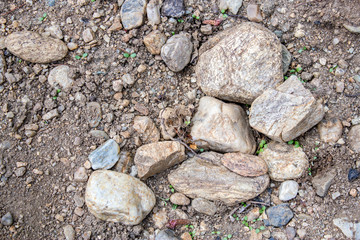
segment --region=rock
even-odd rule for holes
[[[181,235],[181,239],[184,240],[193,240],[193,239],[189,232],[185,232]]]
[[[73,80],[69,75],[70,75],[70,67],[66,65],[60,65],[51,70],[48,77],[48,81],[51,86],[56,88],[60,88],[61,90],[68,91],[70,90],[72,86],[74,81]]]
[[[86,171],[87,170],[83,167],[79,167],[74,174],[74,181],[79,182],[86,182],[88,178]]]
[[[277,88],[267,90],[253,102],[250,111],[250,126],[274,140],[287,142],[301,135],[321,121],[325,113],[324,108],[320,100],[317,101],[312,95],[310,91],[305,88],[295,75],[293,75]]]
[[[343,127],[341,122],[339,119],[333,118],[334,119],[326,120],[322,120],[318,125],[318,129],[320,136],[321,141],[323,141],[329,143],[335,143],[341,138]]]
[[[153,214],[152,218],[154,222],[155,227],[159,229],[161,229],[165,226],[169,219],[167,215],[167,213],[165,209],[162,210],[157,212]]]
[[[284,45],[281,45],[282,49],[282,66],[283,74],[286,74],[289,68],[290,64],[292,60],[292,56],[291,54]]]
[[[107,140],[110,139],[108,135],[108,134],[101,130],[92,130],[88,133],[93,137]]]
[[[86,204],[90,212],[98,218],[105,221],[120,222],[126,225],[136,225],[140,223],[152,209],[156,202],[155,196],[151,189],[146,186],[143,182],[135,178],[125,174],[107,170],[99,170],[93,172],[90,177],[87,184],[85,196]]]
[[[204,34],[207,35],[211,35],[212,33],[212,26],[209,24],[205,24],[207,25],[201,25],[200,31]]]
[[[270,225],[276,227],[280,227],[284,226],[292,219],[294,215],[292,211],[289,207],[288,204],[279,204],[281,205],[274,206],[267,209],[266,212],[268,219],[264,220],[265,225]]]
[[[122,77],[122,81],[124,85],[125,83],[125,86],[132,86],[135,82],[136,81],[132,75],[130,74],[124,74]]]
[[[305,30],[302,28],[305,26],[299,23],[298,24],[295,28],[294,31],[294,36],[297,38],[301,38],[305,36]]]
[[[17,177],[21,177],[21,176],[25,175],[26,171],[26,167],[20,167],[18,168],[14,171],[14,172]]]
[[[170,200],[173,204],[180,205],[189,205],[190,203],[190,199],[185,196],[184,194],[180,193],[175,193],[170,196]]]
[[[252,222],[254,220],[258,219],[260,215],[260,211],[259,213],[260,209],[257,207],[254,208],[247,213],[249,214],[245,215],[248,217],[247,221]]]
[[[289,180],[281,183],[279,190],[279,199],[282,201],[288,201],[296,197],[298,191],[299,185],[296,181],[290,180]]]
[[[304,239],[306,235],[307,234],[306,229],[299,229],[298,228],[297,233],[300,239]]]
[[[65,237],[66,240],[74,240],[75,238],[75,231],[71,225],[66,225],[63,229]]]
[[[87,28],[83,31],[82,36],[82,37],[85,43],[88,43],[94,40],[95,36],[95,35],[91,28]]]
[[[108,30],[108,32],[111,32],[109,33],[116,31],[118,31],[122,29],[121,18],[118,16],[117,15],[114,19],[113,23]]]
[[[62,39],[63,38],[63,34],[61,29],[59,25],[52,25],[52,26],[45,28],[45,31],[51,34],[49,35],[53,37],[54,37],[58,39]]]
[[[352,150],[356,152],[356,153],[360,153],[360,124],[352,127],[351,128],[348,135],[349,137],[349,144]]]
[[[257,233],[255,229],[252,229],[250,233],[251,234],[249,238],[249,240],[261,240],[263,239],[262,232]],[[217,239],[215,240],[221,240],[221,238]],[[269,240],[274,240],[273,238]]]
[[[166,140],[169,140],[176,135],[176,131],[175,127],[177,126],[181,126],[183,123],[182,119],[181,118],[177,116],[177,113],[175,109],[171,108],[165,108],[164,110],[160,111],[159,115],[160,121],[164,120],[162,121],[165,123],[160,125],[161,133],[162,137]]]
[[[185,14],[185,11],[184,0],[165,0],[162,6],[162,14],[169,17],[179,18]]]
[[[261,22],[263,20],[260,9],[260,6],[256,4],[249,4],[247,8],[247,15],[249,20],[253,22]]]
[[[359,179],[360,173],[358,170],[351,168],[350,167],[348,174],[348,181],[351,182],[357,179],[358,177]]]
[[[141,140],[144,144],[158,142],[160,138],[160,133],[158,129],[156,127],[153,121],[149,117],[145,116],[136,116],[134,120],[134,124],[133,127],[140,135]]]
[[[158,55],[161,53],[161,49],[164,44],[165,44],[167,39],[165,35],[158,30],[155,30],[144,37],[144,43],[149,52],[154,55]]]
[[[43,120],[47,121],[59,116],[58,110],[56,109],[54,109],[50,111],[43,115],[42,118]]]
[[[124,173],[128,173],[129,168],[133,161],[133,157],[132,159],[130,152],[126,151],[121,151],[119,160],[114,167],[113,170],[119,172]]]
[[[200,52],[209,49],[201,54],[195,69],[198,83],[204,93],[211,96],[230,101],[242,103],[251,104],[255,98],[262,94],[268,88],[275,87],[281,83],[283,79],[282,64],[282,53],[281,45],[276,35],[261,25],[254,23],[243,23],[222,33],[209,42]],[[266,41],[266,48],[263,46]]]
[[[60,40],[49,37],[43,37],[38,34],[34,32],[26,31],[12,33],[8,36],[5,41],[6,48],[13,54],[22,59],[34,63],[39,63],[43,64],[52,62],[57,61],[63,59],[67,55],[68,49],[65,43]]]
[[[305,81],[311,81],[313,79],[314,75],[314,74],[306,72],[302,72],[301,75],[301,79]]]
[[[179,142],[169,141],[160,142],[144,145],[137,149],[135,157],[134,162],[138,169],[138,176],[143,179],[147,179],[147,178],[163,171],[181,162],[185,159],[185,148]]]
[[[4,82],[5,74],[7,70],[7,64],[4,56],[3,51],[0,51],[0,84],[2,84]]]
[[[213,150],[223,152],[237,152],[253,154],[256,149],[256,144],[253,136],[248,124],[246,114],[240,106],[233,104],[228,104],[214,98],[205,96],[200,99],[198,110],[192,120],[193,126],[191,129],[191,135],[194,142],[198,148],[212,149]]]
[[[160,9],[160,5],[157,0],[150,0],[150,1],[147,5],[147,17],[150,24],[153,25],[160,24],[161,22]]]
[[[191,56],[193,47],[193,45],[188,34],[176,34],[167,40],[166,44],[161,48],[161,56],[163,60],[169,68],[171,71],[176,72],[183,70],[190,61]]]
[[[2,216],[1,220],[1,224],[5,226],[11,226],[13,223],[13,218],[10,212],[7,212],[6,214]]]
[[[215,201],[216,200],[220,200],[224,202],[228,205],[233,205],[239,202],[244,202],[257,196],[265,190],[269,183],[269,177],[266,175],[251,178],[249,177],[244,177],[230,171],[225,167],[221,163],[222,154],[211,152],[207,152],[200,155],[208,160],[194,157],[182,163],[180,167],[173,171],[167,176],[170,183],[177,191],[182,193],[191,198],[202,198]]]
[[[357,196],[357,190],[353,188],[353,189],[350,190],[349,193],[350,196],[355,197]]]
[[[353,33],[360,33],[360,26],[354,26],[347,24],[342,25],[349,31]]]
[[[90,127],[94,128],[98,126],[100,122],[102,117],[101,114],[101,107],[99,103],[95,102],[88,102],[86,108],[86,117],[89,123]]]
[[[288,240],[293,240],[295,238],[296,234],[296,232],[294,228],[292,227],[286,227],[285,231],[286,233],[286,237],[287,235]]]
[[[192,200],[192,204],[191,205],[197,212],[211,216],[212,216],[216,213],[217,209],[216,205],[212,202],[208,200],[201,198],[196,198]]]
[[[360,229],[360,223],[355,223],[355,224],[348,219],[347,217],[342,217],[344,218],[339,218],[333,219],[333,224],[340,229],[345,236],[349,239],[353,239],[358,240],[358,238],[354,238],[354,229],[355,231],[357,227],[358,228]]]
[[[267,173],[268,169],[267,165],[264,160],[263,160],[259,157],[253,155],[245,154],[238,152],[234,153],[225,153],[223,157],[221,159],[222,164],[226,167],[231,171],[236,173],[242,176],[249,177],[255,177],[263,175]]]
[[[345,87],[345,86],[344,82],[338,81],[335,83],[336,92],[338,93],[342,93],[344,91]]]
[[[146,6],[146,0],[126,0],[122,6],[121,9],[121,17],[122,23],[125,29],[129,30],[141,26],[143,23],[143,15],[145,14]]]
[[[229,9],[230,10],[232,14],[237,14],[238,11],[242,5],[243,0],[220,0],[219,5],[219,9],[221,10],[225,10]]]
[[[306,155],[303,151],[301,147],[296,148],[292,145],[285,144],[273,141],[268,144],[266,149],[258,155],[266,162],[269,170],[269,174],[270,178],[276,181],[282,181],[299,178],[306,170],[308,166],[308,159]]]
[[[312,180],[313,187],[316,189],[316,194],[321,197],[325,197],[330,186],[333,182],[334,179],[336,175],[336,170],[334,169],[328,169],[323,172],[317,173],[317,174]]]
[[[90,161],[92,165],[92,169],[96,170],[97,169],[109,169],[114,166],[119,159],[120,148],[116,141],[112,139],[109,139],[103,144],[95,150],[89,154],[89,161]]]
[[[164,229],[166,230],[162,230],[156,235],[155,240],[181,240],[180,238],[175,235],[175,232],[169,229]]]

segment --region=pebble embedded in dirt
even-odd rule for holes
[[[167,213],[166,209],[163,209],[153,214],[152,219],[156,228],[161,229],[165,226],[169,219],[167,215]]]
[[[79,182],[86,182],[88,178],[86,171],[87,170],[83,167],[80,167],[75,171],[74,176],[74,181]]]
[[[313,187],[315,188],[316,192],[317,195],[321,197],[325,197],[329,188],[334,181],[334,180],[336,176],[336,170],[334,169],[329,169],[322,172],[317,173],[317,174],[312,180]]]
[[[92,130],[88,133],[93,137],[103,139],[108,140],[110,139],[107,133],[101,130]]]
[[[56,88],[60,88],[60,89],[65,91],[69,91],[74,81],[73,80],[70,76],[70,67],[66,65],[60,65],[62,66],[58,66],[51,70],[48,77],[48,81],[51,86]]]
[[[6,214],[2,216],[1,220],[1,224],[5,226],[9,226],[13,224],[13,218],[10,212],[7,212]]]
[[[194,200],[193,198],[191,205],[197,212],[211,216],[212,216],[216,213],[217,209],[216,205],[212,202],[208,200],[201,198],[195,198]]]
[[[149,52],[154,55],[158,55],[161,53],[161,49],[164,44],[165,44],[167,39],[165,35],[158,30],[155,30],[144,37],[144,43]]]
[[[350,147],[356,152],[360,153],[360,124],[358,125],[354,125],[356,126],[351,127],[350,131],[348,135]]]
[[[43,120],[47,121],[59,116],[59,114],[58,109],[54,109],[50,111],[43,115],[42,118]]]
[[[247,15],[250,21],[260,23],[263,19],[261,15],[260,6],[256,4],[249,4],[247,8]]]
[[[263,175],[267,173],[268,169],[267,165],[264,160],[259,157],[253,155],[245,154],[238,152],[234,153],[225,153],[221,160],[222,164],[230,170],[242,176],[249,177],[254,177]]]
[[[182,205],[189,205],[190,203],[190,199],[185,196],[184,194],[180,193],[175,193],[170,196],[170,200],[173,204]]]
[[[175,235],[175,232],[169,229],[164,229],[166,230],[162,230],[156,235],[155,240],[181,240],[180,238]]]
[[[185,11],[184,0],[165,0],[162,6],[162,14],[169,17],[179,18],[185,14]]]
[[[350,168],[348,174],[348,181],[351,182],[356,180],[356,179],[360,177],[360,172],[356,169]]]
[[[243,0],[220,0],[219,3],[219,9],[222,10],[220,11],[229,9],[232,14],[237,14],[239,10],[242,5]]]
[[[320,135],[320,139],[325,142],[330,143],[335,143],[341,138],[343,127],[341,122],[339,119],[333,118],[334,119],[327,120],[323,120],[319,123],[318,128],[319,133]]]
[[[51,36],[56,38],[60,40],[63,39],[63,34],[61,29],[59,25],[52,25],[52,26],[45,28],[45,32],[48,32],[50,35]]]
[[[120,148],[116,141],[112,139],[109,139],[103,144],[97,148],[97,149],[90,153],[89,157],[89,161],[90,161],[92,165],[92,169],[96,170],[97,169],[109,169],[114,166],[119,159]]]
[[[158,142],[160,138],[160,133],[153,121],[149,117],[145,116],[136,116],[134,120],[134,124],[133,127],[137,132],[140,136],[141,141],[145,144],[149,143]]]
[[[114,19],[112,24],[108,30],[108,32],[111,32],[109,33],[116,31],[118,31],[122,29],[121,18],[118,16],[117,15]]]
[[[130,30],[134,28],[136,28],[142,25],[143,24],[144,16],[146,8],[146,0],[127,0],[122,4],[121,11],[121,20],[123,25],[125,29]]]
[[[66,225],[63,229],[63,230],[65,237],[66,240],[74,240],[75,238],[75,232],[74,228],[70,225]]]
[[[268,219],[264,220],[265,225],[270,225],[276,227],[280,227],[284,226],[292,219],[294,215],[288,204],[279,204],[281,205],[274,206],[267,209],[266,212]]]
[[[279,199],[282,201],[288,201],[296,197],[296,196],[298,192],[299,185],[296,181],[290,180],[289,180],[281,183],[279,190]]]
[[[21,168],[17,168],[14,173],[16,173],[14,174],[18,177],[22,177],[21,176],[25,175],[26,171],[26,167],[19,167]]]
[[[160,9],[161,5],[159,4],[157,0],[150,0],[148,4],[147,5],[147,17],[149,21],[150,24],[153,25],[160,24],[161,22]]]

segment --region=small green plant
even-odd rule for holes
[[[212,231],[211,234],[213,234],[214,236],[214,234],[218,235],[222,232],[218,231]]]
[[[190,125],[191,121],[186,121],[184,122],[186,126]]]
[[[294,69],[292,69],[288,72],[292,73],[296,73],[297,72],[298,73],[302,71],[302,67],[298,67]]]
[[[171,185],[169,185],[170,190],[173,194],[175,191],[175,190],[173,186]]]
[[[123,53],[123,56],[126,58],[130,57],[130,54],[128,53]]]
[[[176,20],[180,23],[183,23],[185,21],[182,19],[178,19]]]
[[[225,12],[227,11],[224,9],[222,9],[221,12],[223,16],[223,18],[227,18],[228,16]]]
[[[260,226],[259,228],[255,229],[256,234],[257,233],[261,233],[259,232],[262,231],[266,229],[265,226]]]
[[[75,59],[79,60],[83,58],[86,58],[88,55],[88,53],[84,53],[80,56],[81,55],[77,55],[76,54]]]
[[[232,215],[238,222],[240,220],[238,216],[236,215],[238,214],[234,214]]]
[[[290,145],[294,145],[295,148],[301,147],[299,142],[297,141],[292,140],[288,141],[289,146]]]
[[[82,56],[82,58],[86,58],[88,55],[88,53],[84,53]]]
[[[42,17],[39,18],[40,21],[44,21],[46,19],[47,15],[47,13],[44,13]]]
[[[264,207],[263,205],[261,209],[259,209],[259,213],[262,214],[266,209],[265,205]]]
[[[61,89],[57,89],[56,92],[55,96],[51,97],[54,99],[52,100],[56,100],[58,96],[58,95],[61,91]]]
[[[335,71],[333,70],[337,70],[335,69],[339,66],[337,65],[335,65],[335,66],[329,69],[330,74],[331,73]]]
[[[91,2],[95,2],[97,0],[91,0]]]
[[[301,49],[297,51],[300,53],[301,53],[306,50],[307,50],[306,46],[305,46]]]
[[[228,234],[227,236],[223,238],[223,240],[227,240],[232,238],[232,234]]]
[[[202,148],[199,149],[200,152],[204,152],[204,149]]]
[[[308,175],[311,176],[312,174],[312,170],[310,166],[308,169]]]
[[[247,204],[245,202],[241,202],[241,204],[243,207],[247,207]]]
[[[136,53],[132,53],[130,56],[132,58],[134,58],[138,55]]]
[[[172,35],[176,35],[175,34],[174,30],[173,32],[171,32]]]
[[[259,148],[256,153],[258,156],[259,153],[265,151],[263,150],[267,148],[266,140],[263,139],[263,141],[262,139],[259,145]]]
[[[177,204],[173,204],[172,207],[173,210],[176,210],[178,206]]]
[[[194,14],[191,16],[195,19],[199,20],[200,18],[200,17]]]
[[[167,202],[169,201],[169,198],[164,199],[166,198],[161,198],[160,196],[160,198],[164,203],[165,206],[167,206]]]

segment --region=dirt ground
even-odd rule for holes
[[[182,214],[187,214],[194,228],[177,227],[176,233],[180,235],[184,232],[195,231],[195,239],[222,239],[231,233],[233,239],[250,239],[250,231],[242,223],[229,217],[233,209],[217,202],[218,210],[215,216],[210,217],[196,212],[189,206],[174,208],[160,199],[167,199],[171,194],[167,177],[170,170],[147,179],[146,184],[155,192],[157,203],[153,211],[139,226],[133,227],[99,220],[89,213],[85,205],[75,213],[75,199],[84,197],[86,182],[73,182],[73,173],[88,160],[88,154],[105,141],[91,136],[86,107],[87,102],[99,102],[104,117],[96,129],[103,130],[120,143],[122,151],[129,151],[133,157],[137,148],[136,134],[132,127],[134,117],[142,114],[133,107],[138,103],[143,104],[159,128],[159,112],[164,106],[173,107],[182,105],[195,110],[203,93],[196,83],[194,69],[197,57],[180,73],[172,73],[160,58],[150,54],[142,42],[143,37],[153,30],[146,22],[140,28],[127,32],[123,30],[111,33],[109,44],[103,39],[107,29],[112,23],[109,19],[119,14],[116,1],[87,1],[82,7],[65,0],[55,0],[55,6],[49,6],[50,1],[40,0],[0,0],[0,19],[6,19],[0,25],[0,36],[6,36],[14,31],[29,30],[42,33],[46,27],[56,24],[60,26],[66,42],[73,41],[79,44],[79,49],[69,52],[65,59],[51,64],[33,64],[19,59],[3,48],[9,73],[17,74],[20,80],[14,83],[5,82],[0,85],[0,177],[0,216],[10,211],[15,219],[12,226],[0,226],[0,239],[65,239],[62,228],[69,223],[76,230],[76,239],[86,239],[91,230],[91,239],[152,239],[157,229],[152,218],[153,213],[165,208],[171,220]],[[359,193],[356,197],[349,195],[351,188],[360,192],[360,179],[349,183],[347,176],[350,168],[360,167],[359,156],[348,147],[347,135],[354,119],[360,117],[359,98],[360,83],[353,76],[360,73],[360,34],[352,33],[342,27],[344,23],[360,26],[360,0],[305,0],[253,1],[245,0],[237,16],[231,15],[218,26],[213,26],[213,35],[204,35],[200,30],[202,19],[216,19],[220,14],[216,1],[186,0],[185,4],[190,13],[183,16],[183,22],[171,23],[166,19],[157,27],[169,36],[184,31],[191,34],[194,47],[198,49],[208,38],[227,27],[246,21],[246,8],[249,3],[268,4],[271,8],[266,10],[262,24],[278,35],[280,40],[293,55],[290,70],[301,65],[302,71],[315,75],[303,84],[318,98],[322,98],[327,109],[325,119],[339,118],[344,125],[343,136],[345,144],[329,144],[321,142],[316,126],[298,139],[312,164],[307,175],[297,180],[300,186],[300,194],[289,202],[295,216],[288,226],[307,231],[304,239],[347,239],[333,224],[333,218],[347,216],[354,221],[360,221]],[[69,93],[57,92],[46,81],[50,70],[61,63],[75,68],[75,85]],[[310,181],[319,172],[334,168],[338,173],[325,198],[317,197]],[[135,84],[123,90],[121,99],[115,99],[111,82],[126,73],[131,74],[136,80]],[[86,27],[98,26],[95,37],[99,44],[90,48],[79,38]],[[272,182],[270,188],[258,197],[257,201],[270,201],[270,197],[277,194],[280,183]],[[282,239],[275,234],[287,232],[284,228],[267,227],[262,233],[264,239]],[[60,116],[44,122],[40,117],[55,107],[60,111]],[[31,123],[37,124],[40,128],[33,137],[26,136],[24,126]],[[26,173],[18,177],[16,173],[18,162],[26,163]],[[122,49],[129,49],[137,54],[135,58],[124,58]],[[299,24],[303,25],[305,36],[300,38],[294,36]],[[340,66],[346,71],[341,75],[335,75],[336,68],[345,61],[347,66]],[[342,93],[335,90],[337,82],[343,82],[345,87]],[[136,70],[140,64],[146,65],[146,71],[140,73]],[[193,19],[192,12],[199,11],[201,20]],[[74,57],[88,52],[88,57],[78,60]],[[81,92],[86,98],[79,100],[74,97]],[[330,194],[339,192],[340,196],[334,200]],[[238,217],[243,218],[254,204]],[[100,18],[94,18],[94,13],[100,13]],[[257,134],[258,142],[264,136]],[[40,21],[45,12],[46,18]]]

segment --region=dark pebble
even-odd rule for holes
[[[268,218],[268,220],[264,220],[265,225],[269,226],[270,225],[277,227],[281,227],[285,225],[292,219],[294,215],[292,211],[289,207],[288,204],[281,204],[276,206],[268,208],[266,211]]]
[[[13,218],[10,212],[6,213],[1,219],[1,224],[7,226],[9,226],[13,224]]]
[[[164,4],[163,2],[162,13],[164,15],[170,17],[178,18],[184,15],[185,14],[185,10],[184,1],[182,0],[165,0]]]
[[[348,180],[351,182],[357,179],[358,177],[359,179],[360,173],[358,170],[351,168],[350,167],[348,174]]]

